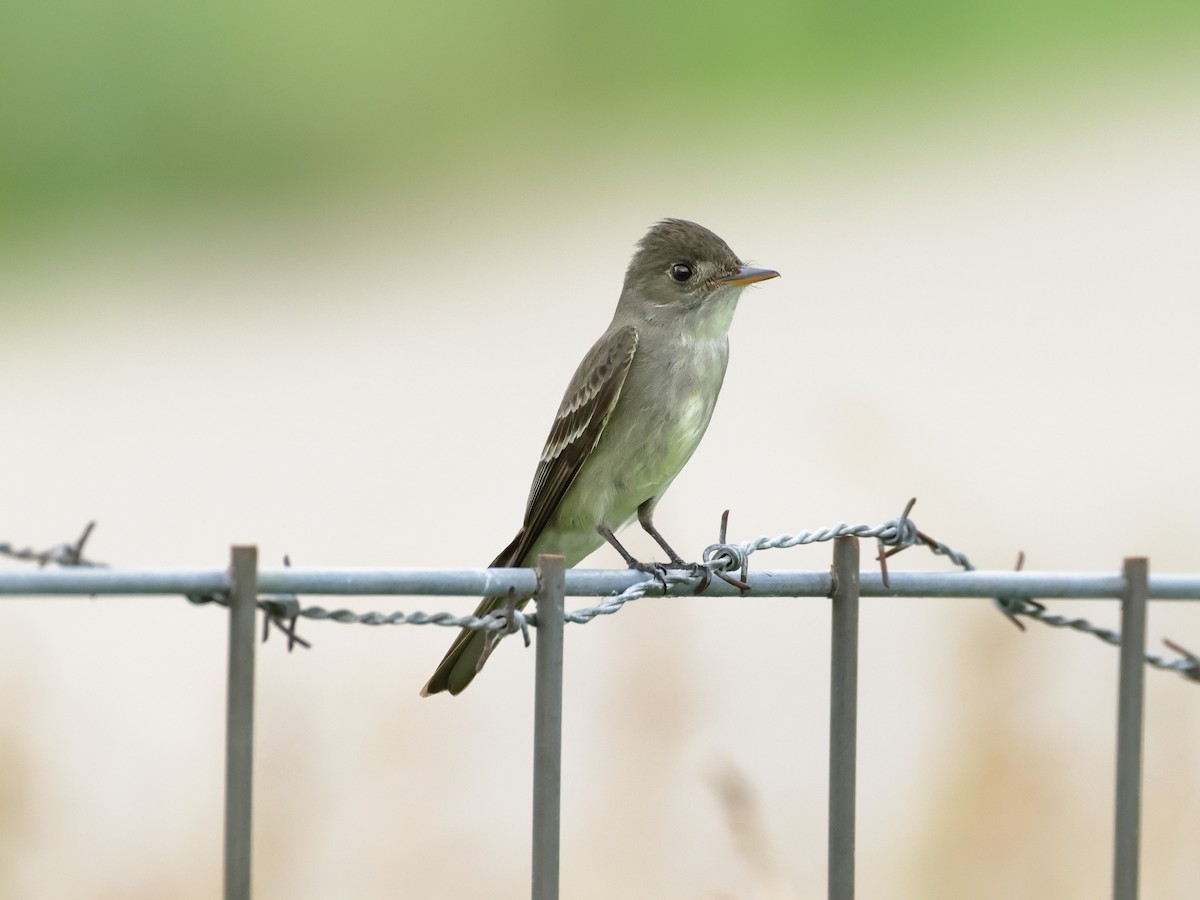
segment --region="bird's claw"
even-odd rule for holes
[[[698,594],[704,591],[711,582],[712,574],[708,566],[698,562],[688,563],[681,559],[673,560],[669,563],[648,563],[636,562],[629,567],[649,574],[662,586],[664,592],[668,591],[669,585],[668,576],[672,573],[682,573],[688,580],[697,582],[694,592]]]
[[[701,563],[681,563],[677,568],[687,572],[689,579],[696,582],[696,584],[693,590],[693,594],[698,595],[702,593],[708,588],[711,583],[712,577],[712,572],[709,567]]]
[[[667,574],[668,570],[667,566],[661,563],[647,563],[636,561],[631,562],[629,568],[645,573],[649,575],[662,586],[664,593],[668,590]]]

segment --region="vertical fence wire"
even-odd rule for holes
[[[1115,900],[1137,900],[1138,889],[1143,723],[1145,635],[1148,593],[1148,561],[1144,558],[1127,558],[1124,563],[1124,586],[1121,609],[1121,644],[1120,648],[1115,810],[1115,839],[1113,893]]]
[[[257,583],[257,548],[252,546],[234,546],[231,552],[230,579],[231,584],[227,698],[224,876],[224,900],[249,900],[251,893],[251,820],[255,649],[256,631],[255,622]]]
[[[535,678],[532,870],[532,900],[557,900],[559,893],[560,791],[561,786],[563,637],[566,559],[557,555],[541,555],[538,559],[538,576]]]
[[[828,895],[831,900],[852,900],[854,895],[857,690],[859,580],[859,542],[855,537],[841,537],[834,541],[833,560],[831,683],[828,867]]]

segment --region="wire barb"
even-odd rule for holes
[[[1162,643],[1175,653],[1179,654],[1181,658],[1171,662],[1170,667],[1188,679],[1200,682],[1200,657],[1169,639],[1164,638]]]
[[[41,551],[36,551],[31,548],[16,549],[10,542],[0,542],[0,556],[4,556],[20,561],[32,561],[37,563],[40,568],[51,564],[64,567],[106,568],[105,564],[86,559],[83,555],[83,550],[96,525],[95,521],[90,521],[85,527],[79,538],[74,543],[62,543]]]

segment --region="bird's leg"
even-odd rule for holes
[[[665,567],[657,563],[642,563],[632,556],[617,539],[611,529],[604,525],[598,525],[597,531],[622,557],[629,568],[638,570],[654,576],[662,584],[664,591],[668,588],[665,576],[666,571]]]
[[[604,525],[598,525],[597,531],[622,557],[629,568],[644,570],[645,565],[632,556],[617,539],[611,529]]]
[[[689,568],[689,564],[684,561],[663,538],[654,525],[652,518],[655,502],[652,498],[638,507],[638,520],[643,529],[655,540],[668,556],[673,566],[677,568]]]
[[[674,568],[685,570],[694,578],[701,579],[696,588],[697,594],[708,586],[711,575],[710,571],[701,563],[686,563],[663,538],[653,523],[652,517],[656,500],[652,499],[643,503],[638,509],[638,520],[643,528],[659,545],[668,555]]]

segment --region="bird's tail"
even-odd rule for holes
[[[445,691],[456,696],[469,685],[485,661],[484,652],[488,636],[496,633],[464,628],[459,633],[432,676],[420,692],[423,697]],[[514,558],[522,549],[524,534],[523,530],[513,541],[491,564],[492,568],[518,566],[520,561]],[[475,617],[481,617],[506,605],[508,598],[503,596],[484,597],[474,613]],[[517,602],[517,609],[523,608],[529,601],[525,598]]]

